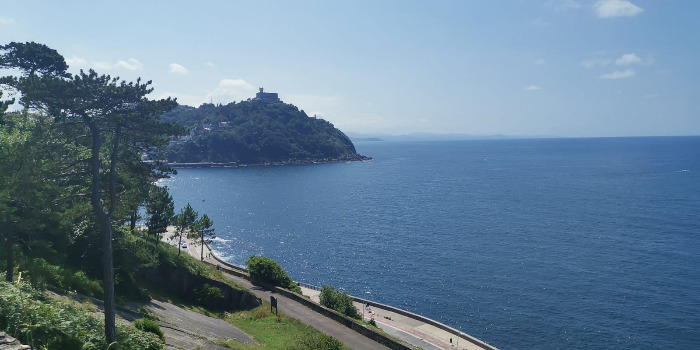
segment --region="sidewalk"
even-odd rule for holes
[[[365,321],[374,319],[378,327],[385,332],[408,343],[426,350],[454,349],[465,350],[498,350],[493,347],[456,330],[449,332],[421,320],[422,316],[416,315],[412,318],[408,312],[397,313],[398,309],[372,302],[370,306],[355,300],[354,305],[362,314]],[[199,259],[201,254],[202,246],[182,237],[184,242],[188,245],[184,250],[192,256]],[[203,252],[205,261],[214,265],[223,265],[224,263],[218,259],[205,243]],[[316,303],[320,303],[320,291],[302,286],[302,293]],[[167,239],[173,232],[164,233],[163,240],[177,247],[177,241],[173,242]]]
[[[494,349],[496,348],[488,346],[483,346],[474,343],[464,336],[459,336],[424,322],[418,319],[409,317],[390,310],[391,307],[383,308],[375,304],[374,306],[368,306],[356,301],[354,304],[366,321],[374,319],[378,327],[390,335],[427,350],[430,349],[449,349],[472,350]],[[313,302],[320,303],[320,291],[304,287],[301,287],[303,294],[310,297]]]

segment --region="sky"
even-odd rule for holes
[[[140,78],[153,81],[153,98],[176,97],[181,104],[197,106],[204,102],[225,103],[253,98],[259,87],[278,94],[282,100],[329,121],[342,131],[370,134],[451,133],[481,135],[585,137],[700,135],[700,0],[558,0],[312,1],[131,1],[43,1],[5,1],[0,8],[0,44],[33,41],[47,45],[64,55],[72,73],[88,68],[130,81]]]

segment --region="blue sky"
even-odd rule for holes
[[[599,0],[321,1],[25,1],[9,1],[0,6],[0,43],[34,41],[53,47],[66,58],[73,72],[88,68],[132,81],[139,77],[153,81],[154,97],[176,96],[181,104],[198,105],[203,102],[226,103],[253,97],[259,86],[279,94],[281,99],[328,120],[345,132],[404,134],[416,132],[580,137],[600,136],[700,135],[700,2],[692,0]]]

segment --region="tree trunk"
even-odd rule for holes
[[[133,234],[135,231],[136,224],[138,217],[138,215],[137,210],[133,210],[135,211],[130,215],[130,232]]]
[[[112,240],[111,215],[106,214],[101,205],[100,190],[100,184],[101,180],[100,173],[100,158],[101,138],[98,127],[93,121],[89,120],[87,122],[92,137],[91,154],[92,181],[91,192],[91,204],[99,229],[103,233],[102,242],[103,282],[104,295],[105,335],[107,343],[110,344],[116,341],[115,312],[114,287],[113,255]]]
[[[112,235],[112,230],[111,225],[108,220],[106,223],[102,223],[102,228],[104,231],[102,242],[103,258],[103,277],[104,299],[105,329],[105,335],[108,345],[116,340],[115,317],[115,304],[114,281],[113,256]]]
[[[182,236],[184,233],[184,232],[180,232],[179,234],[178,251],[178,257],[180,256],[182,241]],[[182,230],[184,231],[184,229]]]
[[[14,260],[14,256],[13,247],[14,243],[10,237],[5,237],[6,245],[6,261],[7,265],[5,280],[11,283],[13,280]]]
[[[204,234],[202,231],[201,236],[201,247],[200,260],[203,261],[204,261],[203,251],[204,243]]]

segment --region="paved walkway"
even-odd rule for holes
[[[376,306],[367,306],[358,302],[354,302],[355,307],[359,310],[365,321],[374,319],[378,327],[390,335],[427,350],[432,349],[454,349],[477,350],[489,349],[473,343],[464,337],[460,337],[456,335],[417,319],[406,316],[395,312],[387,308],[383,308]],[[320,291],[308,288],[302,287],[303,294],[309,296],[315,303],[320,303]]]
[[[280,312],[337,339],[347,346],[353,349],[382,350],[390,349],[330,319],[323,316],[303,305],[279,294],[273,294],[278,301],[278,307]],[[223,275],[231,279],[236,283],[250,290],[259,298],[269,301],[272,293],[257,286],[253,286],[248,280],[227,274]],[[188,240],[184,250],[199,260],[202,246],[193,244]],[[205,245],[204,250],[205,258],[204,260],[215,265],[219,262],[211,256],[207,246]],[[168,241],[165,235],[163,240]],[[169,242],[174,245],[178,242]]]
[[[366,321],[374,319],[378,327],[387,333],[408,343],[426,350],[454,349],[467,350],[497,349],[488,345],[475,343],[467,339],[467,335],[459,336],[418,319],[403,315],[393,311],[389,308],[384,308],[377,306],[363,307],[362,303],[354,303]],[[387,348],[327,318],[296,302],[275,293],[280,311],[331,336],[335,337],[348,346],[354,349],[385,349]],[[270,300],[271,292],[262,290],[245,279],[227,275],[237,283],[253,291],[257,296],[266,300]],[[193,244],[188,239],[186,251],[195,258],[199,259],[202,251],[201,245]],[[308,288],[302,287],[302,293],[318,304],[320,291]],[[206,262],[216,265],[220,263],[205,244],[203,254]],[[177,246],[177,241],[171,243]]]

